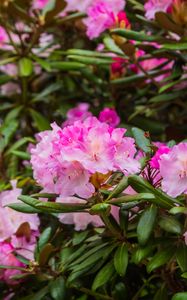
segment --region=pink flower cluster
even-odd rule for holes
[[[21,189],[16,187],[16,181],[12,181],[12,190],[4,191],[0,193],[0,264],[11,266],[23,266],[12,253],[15,252],[21,255],[30,260],[34,259],[33,258],[34,249],[36,244],[36,238],[38,235],[38,229],[40,222],[38,217],[35,213],[31,215],[18,212],[6,206],[7,205],[12,203],[16,203],[21,202],[17,199],[21,193]],[[12,276],[21,272],[13,269],[8,269],[0,272],[0,279],[4,280],[9,283],[9,281],[11,282],[11,276]],[[21,226],[24,226],[24,223],[29,229],[29,234],[28,231],[25,237],[24,233],[24,229],[21,233]]]
[[[87,12],[88,17],[84,19],[84,23],[87,27],[87,34],[90,39],[96,38],[97,37],[104,31],[114,26],[116,21],[117,14],[124,9],[125,5],[125,1],[123,0],[95,0],[97,1],[93,1],[92,5],[88,7]]]
[[[160,11],[165,12],[169,9],[172,4],[173,0],[148,0],[145,4],[144,6],[146,14],[145,15],[147,19],[154,19],[155,15],[155,13]]]
[[[58,127],[55,123],[52,126],[53,130],[40,133],[41,140],[34,149],[30,150],[32,154],[31,159],[35,180],[48,192],[60,194],[62,196],[72,196],[76,194],[81,197],[90,197],[94,192],[94,186],[89,182],[90,176],[96,172],[105,174],[111,171],[121,170],[125,174],[130,174],[138,172],[140,167],[139,163],[134,157],[136,150],[133,138],[124,137],[126,130],[122,128],[115,129],[107,124],[100,122],[96,117],[90,117],[83,121],[76,121],[73,125],[62,128]]]
[[[93,116],[91,112],[89,111],[90,105],[87,103],[81,102],[83,103],[79,103],[77,106],[73,108],[68,110],[67,115],[66,114],[67,120],[61,125],[64,127],[70,125],[71,125],[76,121],[83,121],[87,118]],[[98,118],[100,122],[102,122],[106,123],[112,127],[114,127],[118,126],[120,122],[120,118],[114,108],[110,108],[106,107],[99,113],[99,117]]]
[[[14,248],[11,243],[7,242],[0,242],[0,264],[5,266],[18,267],[24,267],[23,263],[20,262],[15,256],[13,252],[14,250]],[[4,281],[8,284],[15,284],[18,282],[15,280],[13,280],[12,276],[18,275],[22,272],[20,270],[12,269],[6,269],[6,268],[0,270],[0,280]]]
[[[60,194],[57,201],[64,202],[72,201],[77,203],[81,200],[71,196],[77,195],[80,197],[87,198],[93,195],[95,191],[94,185],[90,182],[91,176],[97,172],[106,174],[110,171],[115,171],[119,170],[126,174],[138,173],[140,169],[140,163],[134,158],[136,150],[133,138],[128,137],[124,137],[126,130],[122,128],[115,129],[107,124],[100,122],[96,117],[89,117],[83,121],[79,120],[72,125],[61,128],[54,123],[51,131],[46,131],[39,134],[40,141],[35,148],[31,149],[31,162],[34,173],[34,177],[39,184],[43,187],[45,192]],[[76,228],[81,229],[86,227],[88,223],[99,224],[98,218],[82,213],[78,213],[67,216],[61,214],[61,220],[65,223],[76,223]],[[83,221],[77,222],[78,218]]]
[[[157,170],[154,174],[156,175],[156,179],[160,181],[162,190],[172,197],[176,197],[182,194],[187,194],[187,142],[182,142],[170,148],[165,145],[161,143],[156,143],[156,146],[158,146],[158,149],[155,154],[150,161],[150,165],[153,170]]]

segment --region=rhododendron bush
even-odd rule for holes
[[[187,0],[180,0],[0,0],[0,299],[47,300],[186,300],[187,296],[187,89]]]

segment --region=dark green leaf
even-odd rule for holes
[[[154,228],[155,222],[156,222],[157,212],[157,207],[153,204],[145,210],[143,212],[138,223],[137,230],[138,241],[140,245],[145,245],[150,237]]]
[[[56,278],[55,280],[51,282],[49,287],[50,293],[53,299],[56,300],[65,300],[65,290],[66,290],[64,278],[60,276],[61,277]]]
[[[99,272],[96,276],[93,283],[92,288],[94,291],[108,282],[114,273],[115,271],[113,263],[113,261],[111,261],[107,263]]]
[[[128,264],[128,249],[126,244],[124,243],[118,247],[114,255],[114,265],[117,272],[120,276],[124,276],[125,275]]]
[[[174,255],[175,249],[173,248],[166,248],[168,249],[161,250],[157,253],[155,255],[149,262],[147,265],[147,272],[149,273],[153,271],[163,265],[169,262],[173,255]]]
[[[171,216],[163,216],[165,217],[161,217],[159,221],[159,224],[161,228],[168,232],[180,235],[182,232],[182,227],[178,220]]]

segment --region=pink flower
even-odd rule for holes
[[[6,242],[0,242],[0,263],[1,265],[17,267],[23,267],[24,265],[15,257],[13,253],[14,249],[12,245],[10,243]],[[1,269],[0,272],[0,280],[2,280],[9,284],[16,284],[17,282],[10,277],[20,274],[21,272],[20,270],[12,269]]]
[[[0,193],[0,241],[4,241],[6,239],[10,238],[19,229],[20,225],[26,222],[28,222],[30,226],[31,230],[38,230],[39,222],[40,224],[39,219],[37,215],[35,214],[26,214],[18,212],[10,208],[5,206],[12,203],[17,203],[21,202],[17,199],[21,194],[21,189],[17,188],[16,187],[16,181],[11,181],[11,182],[13,189],[11,190],[4,191]]]
[[[170,148],[164,145],[163,145],[159,147],[155,154],[150,161],[150,164],[152,168],[159,169],[159,162],[162,154],[166,154],[169,153],[170,149]]]
[[[82,12],[86,12],[89,6],[92,4],[93,0],[66,0],[67,4],[66,8],[65,9],[66,12],[77,11]]]
[[[1,25],[0,28],[0,44],[1,48],[5,43],[7,43],[9,39],[7,34],[5,30]]]
[[[33,3],[32,8],[35,9],[42,9],[48,4],[49,0],[33,0]]]
[[[75,193],[81,197],[88,197],[92,195],[95,189],[89,181],[92,174],[96,172],[106,174],[110,171],[120,170],[126,174],[138,172],[140,167],[139,163],[134,157],[136,150],[134,143],[134,139],[128,137],[124,137],[125,129],[115,129],[107,124],[100,122],[96,117],[90,117],[83,121],[76,121],[73,125],[62,128],[58,127],[56,124],[52,124],[52,130],[40,133],[40,141],[35,148],[31,149],[31,162],[34,173],[34,177],[46,192],[56,193],[62,196],[73,196]]]
[[[121,28],[125,28],[130,29],[131,25],[129,19],[127,17],[126,13],[123,11],[121,11],[117,14],[116,19],[117,25]]]
[[[29,239],[27,237],[23,236],[19,236],[13,235],[11,238],[11,243],[14,248],[15,252],[22,256],[29,260],[34,260],[34,251],[36,246],[37,238],[39,234],[39,232],[37,231],[31,231],[31,235]]]
[[[76,212],[74,213],[65,213],[59,214],[59,219],[62,223],[67,224],[73,224],[75,225],[75,229],[76,231],[85,230],[89,224],[91,224],[96,227],[98,227],[103,226],[103,222],[101,220],[98,216],[91,215],[87,212]],[[85,201],[75,197],[69,197],[63,198],[59,197],[56,201],[62,203],[83,203],[84,205]]]
[[[75,121],[81,120],[82,121],[86,119],[88,117],[92,116],[92,113],[88,111],[90,106],[88,103],[79,103],[76,107],[69,110],[68,109],[67,116],[67,120],[63,123],[63,127],[68,125],[72,125]]]
[[[98,37],[101,33],[107,29],[111,28],[115,23],[115,17],[119,11],[123,10],[123,9],[125,5],[125,1],[123,0],[107,0],[109,1],[103,0],[97,0],[93,2],[93,5],[88,8],[87,12],[88,16],[84,21],[84,23],[87,27],[87,34],[90,39],[92,39]]]
[[[124,64],[126,60],[120,57],[115,57],[113,58],[114,62],[111,65],[111,70],[113,78],[115,78],[119,77],[123,74],[124,68]]]
[[[20,86],[16,83],[12,82],[8,82],[8,83],[2,85],[0,89],[2,95],[10,96],[14,94],[20,94],[21,92]]]
[[[144,6],[146,13],[145,15],[147,19],[154,19],[155,15],[155,13],[160,11],[165,12],[167,12],[168,8],[169,8],[173,1],[174,0],[148,0],[145,4]]]
[[[187,191],[187,143],[183,142],[179,144],[174,146],[169,153],[161,155],[159,165],[160,163],[160,173],[163,179],[162,180],[162,187],[163,191],[170,195],[170,196],[175,197],[179,195],[185,193],[186,195]]]
[[[120,119],[116,111],[114,110],[116,109],[109,108],[105,108],[100,112],[99,117],[99,121],[104,122],[108,124],[112,127],[116,127],[120,123]]]

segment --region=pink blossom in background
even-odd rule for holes
[[[145,3],[144,8],[146,13],[145,14],[146,18],[149,19],[154,19],[155,15],[155,13],[160,11],[165,12],[167,12],[168,9],[171,5],[173,1],[174,0],[149,0]]]
[[[166,154],[169,153],[170,149],[170,148],[164,145],[160,146],[162,147],[159,147],[154,156],[151,158],[150,163],[151,167],[157,169],[159,169],[159,162],[162,154]]]
[[[162,187],[163,191],[170,195],[170,196],[175,197],[183,193],[187,194],[187,143],[183,142],[176,145],[174,146],[169,153],[161,155],[159,163],[160,167],[160,173],[163,179],[162,180]]]
[[[171,68],[172,68],[173,62],[170,62],[161,68],[160,66],[168,61],[167,59],[163,58],[152,58],[150,59],[146,59],[139,62],[142,68],[146,71],[152,71],[156,68],[159,68],[163,70],[167,70],[169,71],[165,73],[158,76],[154,77],[155,80],[159,82],[163,80],[166,76],[167,77],[170,72]],[[132,65],[131,69],[135,72],[141,74],[143,73],[141,69],[137,68],[139,67],[135,65]],[[145,52],[142,50],[138,50],[136,54],[137,58],[141,57],[141,56],[145,55]],[[152,45],[159,49],[159,46],[155,43]],[[149,79],[148,81],[150,81]]]
[[[127,17],[126,13],[124,11],[120,11],[117,15],[116,17],[116,21],[119,27],[122,28],[126,28],[130,29],[131,25],[129,19]]]
[[[84,19],[84,23],[87,27],[87,34],[90,39],[93,39],[97,37],[104,31],[107,29],[111,28],[115,23],[115,17],[120,11],[124,9],[125,5],[125,1],[123,0],[107,0],[109,1],[103,0],[95,0],[92,5],[88,7],[87,13],[88,17]]]
[[[67,224],[74,224],[75,226],[75,230],[79,231],[81,230],[85,230],[89,224],[91,224],[96,227],[104,226],[99,216],[90,215],[88,212],[76,212],[74,213],[65,213],[59,214],[59,219],[62,223]],[[60,203],[72,203],[70,204],[77,203],[86,203],[85,201],[75,197],[67,197],[63,198],[59,197],[56,201]]]
[[[52,130],[40,133],[40,141],[31,151],[31,162],[34,173],[34,177],[46,192],[53,193],[68,197],[76,194],[82,197],[87,197],[92,195],[95,190],[93,186],[89,181],[92,174],[99,172],[106,175],[109,171],[120,170],[126,174],[130,174],[138,172],[140,168],[140,164],[134,157],[136,150],[133,138],[124,137],[125,129],[121,128],[115,129],[107,124],[100,122],[96,117],[90,117],[83,121],[76,121],[73,125],[62,128],[58,127],[56,124],[52,124]]]
[[[21,93],[21,89],[19,85],[17,83],[11,82],[7,82],[9,83],[3,84],[0,88],[0,92],[1,94],[6,96],[10,96],[14,94],[19,94]]]
[[[28,222],[30,226],[31,230],[33,230],[37,231],[40,222],[38,216],[35,214],[26,214],[18,212],[10,208],[5,206],[12,203],[17,203],[21,202],[17,199],[21,194],[22,190],[16,187],[16,181],[11,181],[12,186],[12,190],[10,190],[4,191],[0,193],[0,241],[5,241],[3,240],[10,238],[13,234],[17,233],[16,232],[22,223]]]
[[[104,122],[108,124],[112,127],[116,127],[118,126],[120,122],[120,118],[115,110],[116,109],[108,108],[104,108],[100,113],[98,118],[100,122]]]
[[[81,120],[82,121],[86,119],[88,117],[92,116],[92,113],[88,111],[90,106],[88,103],[79,103],[76,107],[69,110],[68,109],[67,115],[67,119],[63,124],[62,123],[63,127],[68,125],[72,125],[75,121]]]
[[[113,57],[114,62],[111,65],[111,71],[112,75],[114,78],[118,77],[122,75],[124,70],[124,64],[126,60],[120,57]]]
[[[32,7],[34,9],[42,9],[48,4],[49,0],[33,0]]]
[[[0,242],[0,265],[3,265],[17,267],[24,267],[24,265],[13,255],[14,247],[10,244],[12,243],[4,242]],[[4,281],[8,284],[15,284],[18,282],[10,278],[13,276],[20,274],[21,272],[20,270],[12,269],[1,269],[0,272],[0,280]]]
[[[7,34],[5,30],[1,25],[0,28],[0,44],[1,48],[5,43],[7,43],[9,39]]]
[[[77,11],[82,12],[86,12],[88,8],[93,2],[93,0],[66,0],[67,4],[66,9],[65,7],[65,12]]]

